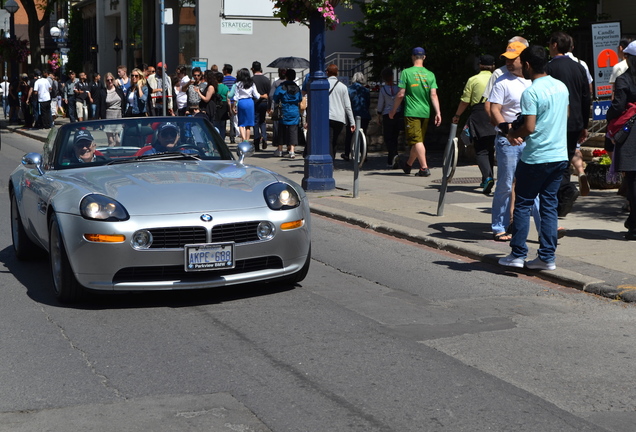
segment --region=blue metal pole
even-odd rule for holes
[[[308,104],[308,154],[305,159],[304,172],[304,177],[302,181],[302,187],[308,191],[326,191],[335,189],[335,180],[333,176],[333,160],[331,156],[329,141],[329,85],[325,71],[325,23],[324,18],[319,12],[313,11],[310,17],[310,74]]]
[[[166,66],[165,51],[166,53],[165,30],[165,23],[166,19],[165,14],[165,4],[164,0],[160,0],[161,28],[161,57],[162,69],[161,73],[162,83],[162,99],[163,103],[162,110],[162,115],[165,117],[167,114],[168,97],[167,84],[167,80],[168,72]]]

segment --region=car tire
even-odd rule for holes
[[[43,251],[40,247],[29,238],[22,222],[16,198],[14,192],[11,195],[11,229],[13,246],[16,257],[20,260],[30,260],[42,257]]]
[[[308,273],[310,265],[311,259],[311,245],[310,245],[306,260],[302,268],[297,272],[289,276],[277,279],[276,282],[285,285],[294,285],[304,280]]]
[[[61,232],[57,218],[53,215],[50,220],[49,225],[49,260],[55,296],[60,302],[67,303],[71,303],[78,300],[82,297],[84,290],[75,277],[68,258],[64,245]]]

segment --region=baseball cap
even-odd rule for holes
[[[179,129],[177,125],[171,122],[168,122],[161,125],[158,130],[160,134],[167,130],[172,130],[178,133]]]
[[[632,41],[623,51],[624,54],[632,55],[636,56],[636,41]]]
[[[86,130],[80,130],[76,133],[73,144],[75,145],[82,144],[81,141],[87,141],[92,142],[93,140],[93,136]]]
[[[412,53],[413,56],[420,56],[425,55],[425,52],[424,48],[420,47],[415,47],[417,48],[413,48]]]
[[[488,54],[484,55],[481,55],[479,60],[479,64],[486,66],[491,66],[495,64],[495,60],[493,56],[491,55],[486,55]]]
[[[162,68],[164,66],[163,62],[159,62],[156,67],[158,68]],[[167,65],[165,67],[167,70]]]
[[[519,42],[511,42],[507,47],[506,52],[500,55],[509,59],[516,59],[526,47],[523,43]]]

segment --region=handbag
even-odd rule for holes
[[[636,119],[636,103],[629,103],[624,112],[617,118],[612,119],[608,123],[606,137],[619,144],[624,143]]]
[[[627,139],[636,120],[636,115],[634,115],[614,134],[613,139],[615,144],[622,145]]]
[[[274,108],[271,115],[272,120],[277,121],[278,121],[282,119],[282,102],[278,102],[274,104]]]

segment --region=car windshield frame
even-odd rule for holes
[[[49,140],[45,146],[44,159],[48,169],[71,169],[104,165],[115,162],[120,163],[159,160],[171,160],[172,158],[160,158],[144,157],[153,154],[176,154],[175,160],[183,160],[180,155],[188,156],[192,159],[207,160],[234,160],[234,156],[216,129],[207,119],[199,117],[138,117],[103,120],[96,120],[70,123],[59,128],[56,134],[51,134],[52,146]],[[161,132],[170,137],[178,129],[179,139],[174,147],[162,147],[158,137]],[[91,161],[82,160],[88,155],[91,141],[93,143],[94,155]]]

